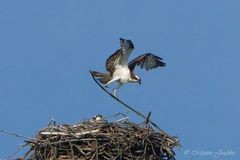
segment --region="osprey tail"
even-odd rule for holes
[[[104,84],[108,83],[111,79],[111,77],[109,73],[103,73],[95,71],[90,72],[92,73],[94,77],[99,77],[98,80],[99,81],[103,84]]]

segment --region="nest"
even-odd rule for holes
[[[31,153],[28,159],[33,160],[61,159],[96,160],[137,160],[141,159],[146,160],[173,160],[175,155],[173,148],[179,144],[177,138],[172,137],[158,131],[155,131],[148,123],[137,124],[129,121],[127,116],[126,117],[110,122],[101,118],[96,118],[96,117],[89,120],[85,120],[75,125],[65,125],[57,124],[53,121],[45,128],[41,130],[33,140],[25,142],[31,146],[29,151],[27,154]]]

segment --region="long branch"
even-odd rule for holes
[[[96,79],[92,73],[92,71],[89,71],[93,79],[99,87],[114,99],[120,103],[124,106],[129,109],[135,113],[139,116],[143,118],[150,123],[161,132],[166,135],[166,136],[172,140],[177,144],[178,144],[178,142],[164,131],[157,125],[153,122],[147,117],[142,114],[138,111],[132,107],[131,107],[121,100],[120,99],[116,97],[107,90],[101,85],[100,84]]]

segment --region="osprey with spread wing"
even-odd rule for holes
[[[121,48],[119,49],[108,58],[106,62],[106,70],[110,73],[101,73],[96,71],[92,71],[92,73],[95,77],[99,77],[99,81],[106,87],[111,83],[116,81],[118,85],[113,89],[113,94],[116,98],[116,92],[123,84],[128,83],[137,83],[141,84],[141,80],[135,73],[134,75],[134,70],[136,66],[140,66],[141,69],[149,70],[157,67],[161,67],[165,66],[165,63],[161,61],[163,59],[151,53],[146,53],[139,56],[128,63],[128,59],[130,55],[134,48],[134,46],[131,40],[128,40],[120,38],[120,40]]]

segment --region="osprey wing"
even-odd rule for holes
[[[162,58],[150,53],[146,53],[146,54],[141,55],[136,58],[129,63],[128,66],[131,71],[133,71],[135,67],[136,66],[140,66],[141,69],[143,69],[143,68],[148,71],[149,69],[153,69],[157,67],[162,67],[166,65],[165,63],[160,60],[164,60]]]
[[[113,71],[114,73],[116,67],[119,63],[119,61],[122,55],[122,51],[120,49],[118,50],[110,56],[109,57],[106,62],[105,66],[107,71],[111,74],[113,74]]]
[[[124,65],[127,65],[127,62],[130,55],[134,48],[134,46],[131,40],[127,40],[122,38],[120,38],[120,42],[122,54],[121,60]]]
[[[122,66],[128,66],[128,58],[134,48],[134,46],[132,42],[130,41],[132,40],[128,40],[120,38],[120,41],[121,49],[119,49],[108,58],[105,65],[106,66],[106,70],[112,74],[115,70],[117,66],[121,65]]]

